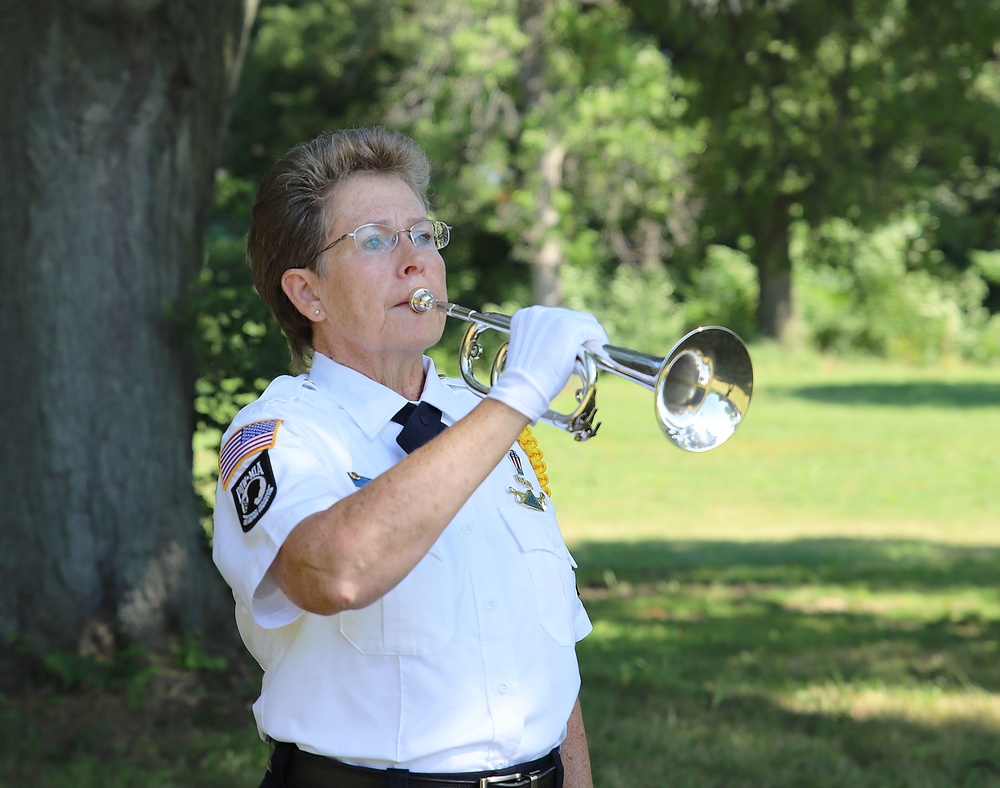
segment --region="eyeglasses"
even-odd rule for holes
[[[365,254],[381,254],[390,253],[397,245],[400,233],[408,233],[412,243],[418,249],[434,248],[440,250],[447,246],[450,240],[450,226],[439,220],[423,220],[406,229],[396,229],[385,224],[371,223],[362,225],[332,242],[318,254],[322,254],[348,238],[353,238],[358,250]]]

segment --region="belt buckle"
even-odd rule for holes
[[[526,777],[529,781],[528,786],[535,786],[539,783],[538,773],[532,773],[528,775],[524,775],[518,773],[480,778],[478,785],[479,788],[490,788],[490,786],[502,786],[506,784],[522,784]]]

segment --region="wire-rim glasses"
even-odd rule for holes
[[[450,240],[451,227],[441,220],[420,220],[408,229],[397,229],[387,225],[376,223],[365,224],[333,241],[318,254],[322,254],[348,238],[353,238],[358,251],[365,254],[383,254],[391,252],[397,245],[400,233],[407,233],[413,245],[418,249],[433,248],[439,250],[447,246]]]

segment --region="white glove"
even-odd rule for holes
[[[510,338],[504,370],[499,380],[491,389],[488,396],[502,402],[527,417],[533,424],[548,410],[550,402],[560,393],[574,371],[577,358],[586,345],[595,349],[609,343],[605,330],[592,315],[561,308],[533,306],[515,311],[510,324]]]

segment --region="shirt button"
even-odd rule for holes
[[[505,694],[509,692],[510,688],[509,682],[502,681],[497,684],[497,689],[500,694]]]
[[[468,523],[465,523],[461,525],[462,532],[467,535],[472,533],[472,525]]]
[[[486,609],[491,611],[496,608],[496,601],[492,598],[486,600],[485,605]]]

